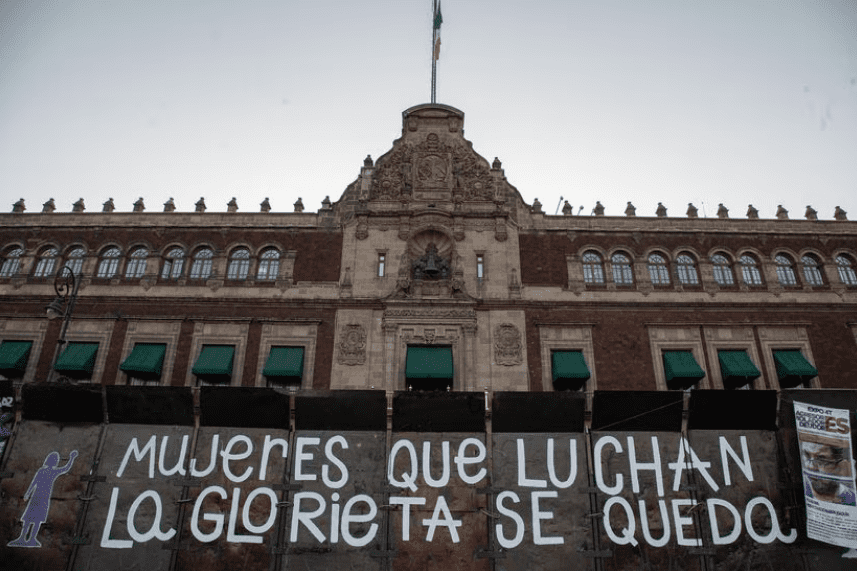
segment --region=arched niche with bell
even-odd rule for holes
[[[408,283],[411,296],[420,297],[427,296],[452,297],[463,293],[463,270],[452,233],[446,228],[432,227],[417,231],[408,239],[400,270],[400,281]]]

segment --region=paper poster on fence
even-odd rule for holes
[[[807,515],[807,534],[809,538],[844,547],[857,548],[857,496],[855,492],[855,470],[852,458],[850,410],[833,408],[794,402],[798,443],[800,450],[803,484]]]

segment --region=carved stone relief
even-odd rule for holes
[[[340,334],[338,362],[343,365],[364,365],[366,358],[366,330],[361,324],[348,324],[342,330]]]
[[[487,162],[476,154],[469,146],[459,143],[451,145],[441,141],[436,133],[429,133],[423,142],[417,144],[403,143],[387,156],[379,159],[372,181],[371,199],[384,199],[393,200],[410,199],[413,190],[440,190],[451,191],[463,200],[494,200],[497,191]]]
[[[499,364],[509,366],[521,364],[523,360],[521,335],[518,329],[515,325],[509,323],[505,323],[495,327],[494,338],[495,361]]]

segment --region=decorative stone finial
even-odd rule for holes
[[[195,211],[198,213],[204,213],[206,209],[206,206],[204,201],[204,197],[201,197],[199,201],[196,202],[195,207]]]
[[[657,205],[656,213],[657,217],[667,217],[667,208],[660,202],[658,202],[658,207]]]
[[[571,216],[573,212],[573,208],[572,208],[567,200],[566,200],[563,205],[562,210],[564,216]]]
[[[492,169],[495,170],[500,170],[502,166],[502,164],[500,160],[496,157],[494,158],[492,165]]]
[[[805,218],[808,220],[818,220],[817,211],[810,206],[812,205],[807,205],[805,214]]]
[[[367,156],[364,160],[364,167],[372,167],[374,163],[372,158],[371,155],[367,155]]]
[[[539,198],[535,198],[533,202],[532,208],[532,212],[535,213],[543,213],[542,206],[542,205],[538,199]]]
[[[729,213],[728,208],[727,208],[722,204],[724,203],[719,203],[717,213],[718,218],[722,219],[726,219],[729,218],[728,211]]]
[[[298,212],[299,213],[304,211],[304,206],[301,199],[300,196],[294,204],[294,212]]]
[[[25,202],[23,198],[20,198],[18,201],[13,204],[13,208],[12,212],[15,213],[23,213],[26,209]]]
[[[43,204],[43,208],[42,212],[45,213],[50,213],[54,212],[56,208],[55,206],[55,202],[53,198],[50,198],[48,201]]]
[[[145,211],[145,207],[143,197],[139,197],[137,201],[134,202],[133,207],[133,212],[141,212]]]
[[[778,205],[777,211],[776,214],[776,218],[780,220],[785,220],[789,219],[788,212],[782,205]]]
[[[327,210],[331,209],[331,202],[329,196],[326,196],[324,200],[322,202],[322,208],[323,210]]]
[[[85,206],[83,198],[80,198],[78,201],[73,204],[73,207],[72,212],[79,213],[79,212],[83,212],[85,210]]]
[[[271,208],[271,207],[268,196],[260,203],[260,212],[266,213],[270,212]]]
[[[114,211],[115,210],[115,206],[112,197],[103,203],[103,205],[102,212],[109,213]]]
[[[175,211],[176,208],[174,202],[174,200],[171,196],[164,204],[164,212],[171,212]]]
[[[636,212],[636,208],[632,205],[631,201],[628,201],[627,204],[625,211],[625,215],[628,217],[634,217]]]
[[[231,197],[233,198],[227,203],[227,212],[229,213],[233,213],[237,212],[238,208],[237,202],[235,197]]]
[[[757,209],[751,204],[749,205],[748,206],[747,214],[748,219],[757,219],[759,218],[759,214],[758,209]]]
[[[840,208],[840,206],[836,206],[835,209],[834,215],[834,219],[838,221],[846,221],[847,219],[847,212]]]
[[[604,216],[605,210],[604,206],[599,202],[601,201],[596,201],[596,205],[593,209],[594,214],[597,216]]]
[[[692,203],[688,203],[688,208],[686,212],[688,218],[698,218],[698,210]]]

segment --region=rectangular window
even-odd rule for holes
[[[663,352],[662,356],[666,383],[668,388],[674,390],[687,390],[692,388],[701,379],[706,375],[697,362],[691,350],[669,350]]]
[[[0,374],[8,378],[20,378],[24,376],[33,343],[32,341],[14,341],[4,340],[0,346]]]
[[[198,377],[201,385],[206,384],[230,384],[232,375],[235,347],[231,345],[204,345],[196,362],[191,372]]]
[[[724,389],[749,389],[753,387],[752,382],[762,375],[750,358],[746,350],[718,350],[718,356]]]
[[[453,383],[453,369],[452,348],[448,346],[409,346],[407,350],[406,363],[406,382],[408,390],[441,390],[451,391]]]
[[[156,385],[160,384],[163,363],[166,351],[166,344],[146,343],[137,343],[129,356],[120,364],[120,369],[128,375],[130,385]]]
[[[553,387],[558,391],[564,390],[577,391],[583,389],[587,380],[590,378],[591,374],[584,358],[582,351],[578,350],[565,351],[560,350],[551,352],[551,363]]]
[[[99,343],[77,343],[71,342],[58,358],[54,369],[59,374],[77,380],[88,380],[92,377],[96,359]]]
[[[807,360],[799,349],[790,349],[788,350],[774,350],[773,355],[779,382],[781,388],[793,388],[800,387],[811,388],[811,380],[818,375],[817,369]]]
[[[277,387],[300,388],[302,383],[304,356],[304,347],[271,347],[269,355],[262,373],[266,378],[269,387]]]
[[[378,253],[378,263],[377,268],[378,266],[377,275],[379,277],[384,277],[385,275],[386,253]]]
[[[476,263],[477,279],[481,280],[485,277],[485,272],[484,255],[482,254],[477,254],[476,259]]]

